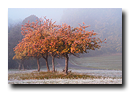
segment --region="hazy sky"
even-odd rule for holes
[[[40,17],[44,17],[45,16],[48,18],[53,20],[54,21],[59,21],[63,13],[64,8],[8,8],[8,18],[12,19],[13,21],[22,20],[27,17],[31,15],[35,15],[40,18]]]

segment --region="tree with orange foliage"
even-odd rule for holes
[[[105,42],[100,40],[102,39],[94,37],[93,36],[97,35],[93,30],[88,32],[89,31],[85,31],[85,27],[86,28],[90,26],[84,26],[85,23],[84,22],[82,27],[80,24],[80,27],[78,27],[74,28],[74,29],[69,26],[71,25],[63,24],[62,23],[62,27],[58,30],[57,35],[59,38],[58,44],[57,42],[56,44],[60,47],[58,48],[57,49],[58,54],[64,57],[65,57],[65,74],[68,74],[68,66],[69,56],[67,55],[71,54],[75,56],[77,56],[74,54],[79,53],[85,53],[83,52],[87,53],[87,51],[91,49],[91,50],[95,50],[97,47],[99,50],[100,46],[100,43]]]
[[[34,22],[30,23],[29,22],[27,23],[21,28],[22,32],[21,32],[24,36],[21,43],[20,43],[16,46],[15,51],[18,51],[18,53],[23,53],[19,55],[21,55],[29,57],[35,57],[37,60],[38,67],[38,71],[40,71],[39,59],[41,58],[41,57],[45,59],[48,72],[49,71],[48,58],[49,53],[52,57],[52,68],[54,73],[55,71],[54,60],[55,56],[61,56],[65,58],[65,74],[68,74],[68,68],[69,54],[75,55],[77,53],[87,53],[88,50],[95,50],[97,47],[99,50],[100,46],[101,48],[100,43],[105,42],[100,39],[101,38],[96,38],[95,35],[97,35],[93,30],[88,32],[85,29],[90,26],[85,26],[85,24],[83,21],[83,26],[79,25],[79,27],[73,28],[69,25],[65,24],[62,24],[62,26],[58,25],[55,25],[55,21],[53,24],[51,20],[47,19],[44,16],[44,19],[41,19],[35,23]]]
[[[24,38],[22,40],[24,44],[22,48],[23,51],[24,49],[27,53],[26,56],[29,57],[35,57],[37,60],[38,67],[38,71],[40,71],[40,67],[39,60],[41,57],[45,59],[48,72],[49,71],[50,71],[48,63],[48,59],[49,51],[52,51],[49,48],[50,43],[50,39],[48,39],[54,32],[58,26],[57,24],[56,26],[54,21],[52,24],[52,21],[48,19],[47,20],[45,16],[44,19],[40,19],[40,21],[37,21],[35,24],[34,22],[30,23],[29,22],[24,25],[22,25],[21,32],[23,36],[24,34]],[[17,45],[16,48],[18,47]],[[20,53],[22,53],[21,51]]]
[[[46,62],[47,67],[48,71],[50,71],[49,68],[48,62],[47,58],[45,58],[45,57],[49,56],[47,55],[45,53],[41,53],[41,43],[40,43],[42,35],[41,36],[42,28],[41,30],[42,25],[39,25],[39,21],[38,20],[35,24],[34,22],[30,23],[29,22],[28,20],[28,24],[27,22],[24,26],[23,24],[21,30],[22,35],[24,35],[24,39],[23,37],[22,42],[23,43],[21,47],[20,43],[14,48],[15,50],[18,49],[19,51],[19,53],[24,53],[21,51],[25,50],[23,51],[27,51],[26,52],[25,56],[29,57],[33,57],[37,59],[38,71],[40,71],[40,65],[39,60],[42,56],[43,57],[46,59]],[[47,56],[43,56],[43,54],[44,54]],[[20,48],[17,47],[20,45]],[[41,24],[41,21],[40,22]]]

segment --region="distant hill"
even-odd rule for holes
[[[33,22],[37,22],[35,21],[40,19],[38,17],[34,15],[31,15],[27,17],[22,21],[22,25],[25,25],[23,24],[28,23],[29,20],[29,23]]]

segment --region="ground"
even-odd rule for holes
[[[122,55],[109,55],[109,56],[91,57],[75,58],[71,57],[69,60],[69,71],[71,71],[73,73],[80,73],[82,75],[89,75],[93,77],[81,78],[79,77],[75,79],[76,78],[72,78],[66,79],[68,78],[63,79],[58,77],[59,78],[52,79],[54,78],[47,78],[49,79],[43,78],[43,74],[41,79],[30,79],[26,77],[25,76],[34,72],[36,73],[37,69],[28,70],[22,71],[24,70],[9,70],[8,73],[8,83],[11,84],[122,84]],[[64,67],[64,61],[62,62],[57,62],[56,69],[56,70],[60,72],[63,71]],[[46,68],[44,68],[40,70],[43,72],[47,71]],[[26,78],[24,80],[19,77]],[[18,74],[22,74],[22,76],[20,75]],[[15,77],[13,76],[16,75]],[[30,75],[33,76],[35,75]],[[24,74],[24,77],[23,76]]]
[[[79,73],[83,72],[81,73],[84,74],[96,76],[103,76],[99,78],[89,78],[85,79],[81,78],[75,79],[60,79],[62,78],[54,79],[33,79],[25,80],[27,79],[23,80],[19,79],[18,77],[13,79],[13,77],[11,80],[11,77],[8,81],[9,84],[122,84],[122,71],[112,70],[88,70],[80,69],[82,70],[69,69],[72,71],[77,73],[81,72]],[[11,70],[10,72],[9,70],[9,75],[14,74],[18,74],[18,73],[22,74],[31,73],[35,71],[36,73],[36,70],[32,70],[18,71],[14,70],[16,71]],[[56,70],[60,71],[63,69],[58,69]],[[47,71],[45,70],[40,70],[43,71]]]

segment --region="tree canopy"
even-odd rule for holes
[[[51,55],[52,57],[59,56],[65,57],[65,72],[67,75],[68,71],[68,64],[69,56],[67,55],[71,54],[75,55],[77,53],[87,53],[88,50],[95,50],[97,47],[98,49],[101,47],[100,44],[101,43],[105,41],[105,40],[103,41],[99,38],[96,37],[97,33],[96,34],[93,30],[91,31],[84,30],[90,26],[86,26],[84,22],[83,22],[82,26],[80,23],[79,27],[74,27],[76,28],[71,27],[71,26],[64,23],[61,25],[55,25],[55,22],[51,22],[53,21],[45,18],[47,17],[42,18],[44,19],[40,18],[39,20],[35,20],[38,22],[30,22],[24,24],[26,25],[22,25],[21,32],[24,37],[21,42],[20,41],[14,49],[15,53],[14,60],[15,58],[20,59],[22,59],[26,57],[33,57],[37,59],[38,69],[39,72],[40,70],[39,63],[39,59],[42,58],[46,59],[46,62],[48,62],[48,55]],[[52,60],[53,66],[54,64],[54,60]],[[49,68],[47,64],[48,70],[49,72]]]

